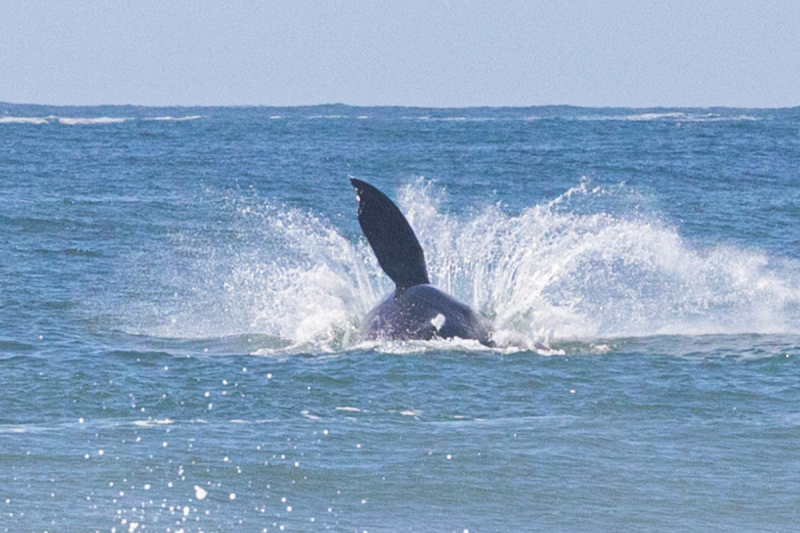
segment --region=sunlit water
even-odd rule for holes
[[[56,108],[0,104],[0,531],[502,531],[793,531],[800,502],[800,367],[800,113],[796,110],[606,110],[567,108],[435,110],[392,108]],[[362,317],[391,287],[359,230],[350,176],[370,181],[397,200],[424,245],[432,282],[492,319],[496,349],[472,341],[364,342],[357,333]]]

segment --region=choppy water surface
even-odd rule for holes
[[[51,108],[0,103],[0,531],[445,531],[794,530],[800,498],[800,383],[797,376],[800,350],[800,114],[797,110],[528,108],[439,110],[394,108]],[[391,288],[359,231],[349,175],[372,182],[398,201],[422,241],[433,282],[493,319],[496,350],[465,341],[361,342],[357,329],[363,315]]]

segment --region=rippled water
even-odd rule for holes
[[[431,110],[395,108],[54,108],[0,105],[0,531],[445,531],[794,530],[800,491],[800,386],[796,361],[800,355],[800,179],[800,114],[795,110],[608,110],[565,108]],[[349,175],[368,180],[397,200],[421,239],[433,283],[491,317],[497,349],[466,341],[362,342],[358,337],[359,320],[391,287],[361,235]]]

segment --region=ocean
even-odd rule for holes
[[[437,109],[328,106],[281,108],[54,107],[0,103],[0,532],[268,532],[287,531],[428,532],[797,531],[800,518],[800,109],[604,109],[565,107]],[[405,212],[425,251],[432,283],[491,318],[496,348],[464,340],[362,341],[358,334],[360,320],[393,286],[378,265],[357,223],[358,204],[348,178],[367,180],[388,194]]]

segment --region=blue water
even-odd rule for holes
[[[433,109],[348,107],[236,108],[53,107],[0,104],[0,531],[224,532],[229,531],[795,531],[800,517],[800,110],[516,108]],[[426,252],[432,281],[493,319],[495,350],[467,341],[361,342],[359,320],[391,288],[361,234],[350,176],[368,180],[394,198],[408,216]]]

